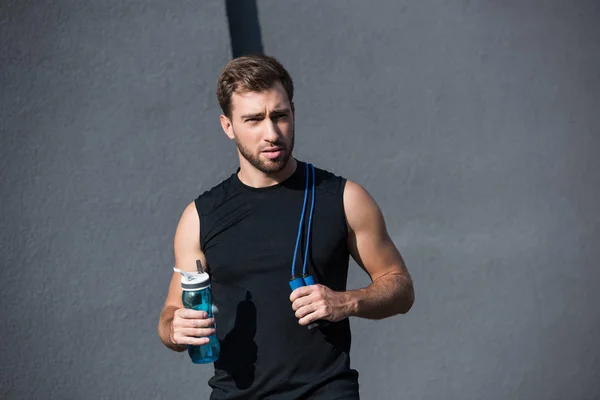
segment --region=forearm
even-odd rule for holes
[[[187,350],[187,346],[174,344],[171,339],[171,326],[174,316],[174,314],[178,307],[172,306],[166,306],[162,311],[160,317],[158,328],[158,332],[160,339],[166,347],[174,351],[181,352]]]
[[[349,309],[349,316],[354,316],[369,319],[383,319],[394,315],[407,313],[410,309],[414,301],[414,293],[412,281],[409,276],[401,274],[390,273],[375,280],[368,286],[364,288],[345,292],[348,297]]]

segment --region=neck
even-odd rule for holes
[[[259,170],[254,167],[244,159],[240,159],[240,170],[238,173],[238,177],[243,184],[257,188],[272,186],[282,182],[291,176],[295,172],[297,165],[297,161],[292,155],[284,168],[280,171],[272,173],[265,173]]]

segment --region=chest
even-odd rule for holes
[[[306,259],[306,268],[308,272],[326,279],[338,269],[340,262],[347,261],[346,224],[342,205],[326,193],[316,192],[310,231],[308,233],[309,215],[311,203],[309,199],[305,213],[305,217],[300,228],[304,193],[291,191],[272,196],[258,197],[237,203],[233,208],[225,206],[206,219],[209,231],[203,244],[204,250],[213,280],[225,284],[235,284],[247,287],[255,286],[251,283],[269,281],[286,282],[290,279],[295,255],[295,274],[301,274]]]

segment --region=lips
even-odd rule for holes
[[[279,157],[283,152],[283,149],[280,147],[273,147],[265,149],[261,152],[268,158],[271,159],[275,159]]]

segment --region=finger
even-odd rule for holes
[[[326,319],[325,317],[325,313],[323,309],[318,309],[314,311],[307,314],[301,318],[298,321],[300,325],[308,325],[313,322],[322,319]]]
[[[289,298],[292,303],[298,298],[310,295],[315,289],[315,285],[312,285],[308,286],[304,286],[297,288],[291,293]]]
[[[198,319],[207,318],[209,314],[205,311],[189,309],[183,308],[179,308],[181,309],[176,310],[174,315],[177,317],[187,319]]]
[[[186,337],[190,338],[192,337],[199,338],[205,338],[211,336],[217,331],[213,328],[184,328],[186,329],[182,329],[178,332],[182,337]]]
[[[208,328],[214,325],[214,318],[207,318],[205,319],[179,319],[173,321],[174,326],[182,328]]]
[[[318,306],[316,304],[312,303],[301,307],[295,312],[295,316],[300,319],[311,313],[312,313],[318,310]]]
[[[207,337],[203,337],[199,338],[189,338],[189,344],[192,345],[204,345],[210,343],[210,339]]]
[[[177,339],[176,343],[180,345],[202,345],[207,344],[211,341],[208,337],[192,337],[184,336]]]
[[[214,318],[204,318],[206,319],[185,320],[191,322],[191,327],[196,328],[210,328],[214,327]]]
[[[301,297],[299,297],[293,301],[292,306],[293,310],[296,311],[301,307],[315,302],[322,301],[324,298],[324,287],[320,285],[312,285],[308,293]]]
[[[306,306],[314,302],[315,300],[313,295],[312,293],[309,295],[305,295],[307,296],[300,297],[293,301],[292,306],[292,310],[296,311],[302,307]]]

